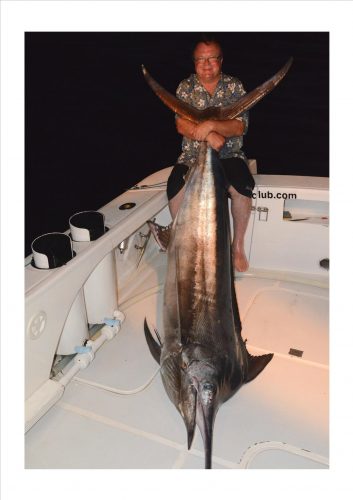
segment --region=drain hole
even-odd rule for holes
[[[303,351],[297,349],[291,348],[290,349],[288,354],[291,355],[299,357],[302,357],[303,355]]]
[[[329,270],[329,258],[325,258],[321,260],[320,261],[319,263],[321,267],[327,270]]]

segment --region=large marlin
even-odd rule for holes
[[[168,250],[168,262],[164,296],[164,331],[161,337],[157,333],[158,343],[154,338],[145,322],[145,336],[152,355],[160,365],[163,384],[169,397],[180,413],[186,425],[189,449],[193,439],[196,424],[199,428],[203,439],[205,451],[205,468],[211,468],[213,426],[216,414],[221,404],[231,397],[242,385],[254,379],[272,359],[273,353],[254,357],[248,353],[241,335],[241,325],[235,291],[231,249],[227,186],[217,153],[202,142],[198,160],[190,170],[186,182],[184,198],[173,224]],[[167,106],[179,115],[195,123],[210,119],[231,119],[248,110],[275,87],[285,75],[291,65],[290,61],[272,78],[234,103],[222,108],[209,108],[201,111],[181,101],[166,91],[143,69],[146,80],[155,92]]]

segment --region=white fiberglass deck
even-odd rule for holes
[[[220,408],[215,422],[213,454],[213,468],[328,468],[328,289],[323,287],[248,275],[238,278],[236,284],[237,294],[243,326],[243,336],[251,353],[275,352],[275,356],[263,373],[254,381],[242,387],[238,393]],[[119,305],[126,315],[126,319],[117,337],[103,345],[97,353],[95,361],[68,385],[62,398],[26,435],[26,468],[204,468],[203,443],[197,429],[191,451],[187,450],[185,424],[165,393],[156,364],[149,352],[144,338],[143,323],[145,315],[150,325],[161,329],[162,286],[158,285],[162,281],[152,277],[150,281],[144,281],[144,292]],[[302,358],[289,355],[290,348],[303,352]],[[112,387],[125,394],[113,394],[100,386]]]

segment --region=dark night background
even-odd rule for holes
[[[160,84],[173,93],[178,83],[192,72],[191,47],[198,37],[198,33],[176,32],[142,33],[138,32],[98,33],[25,33],[25,180],[26,186],[25,211],[26,243],[25,254],[29,255],[31,241],[42,233],[68,230],[68,218],[77,211],[99,208],[151,173],[174,163],[180,152],[181,137],[176,133],[173,114],[154,95],[143,79],[141,69],[142,62]],[[222,44],[224,53],[223,72],[239,77],[248,92],[269,78],[293,55],[294,61],[289,73],[276,89],[250,112],[250,124],[243,148],[248,157],[257,159],[258,173],[321,176],[329,176],[329,33],[281,33],[251,32],[243,33],[223,32],[215,34]]]

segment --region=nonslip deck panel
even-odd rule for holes
[[[327,361],[327,290],[310,286],[263,279],[244,277],[236,283],[241,316],[250,351],[255,356],[270,346],[277,354],[257,379],[246,385],[219,410],[215,424],[213,464],[215,468],[235,468],[243,466],[243,455],[261,442],[282,443],[283,449],[266,449],[256,454],[246,466],[250,468],[280,468],[283,463],[288,468],[324,468],[328,455],[328,371],[325,365]],[[73,380],[66,389],[63,398],[26,434],[26,468],[203,468],[203,443],[197,432],[191,450],[187,452],[185,427],[180,416],[167,398],[159,374],[153,378],[158,366],[150,354],[144,337],[143,322],[146,315],[151,328],[161,329],[162,289],[156,289],[126,303],[126,320],[118,336],[98,350],[94,363],[77,375],[83,381],[94,382],[125,391],[138,392],[128,395],[119,395]],[[287,346],[304,349],[303,359],[288,355]],[[266,319],[262,316],[267,311]]]
[[[284,355],[289,354],[291,349],[295,351],[301,351],[303,360],[328,366],[328,325],[329,321],[328,290],[313,291],[313,287],[303,287],[299,289],[295,286],[281,282],[273,282],[273,284],[260,288],[249,297],[242,319],[244,337],[248,338],[248,343],[269,352],[280,353]],[[239,283],[237,290],[241,291],[242,283]]]

